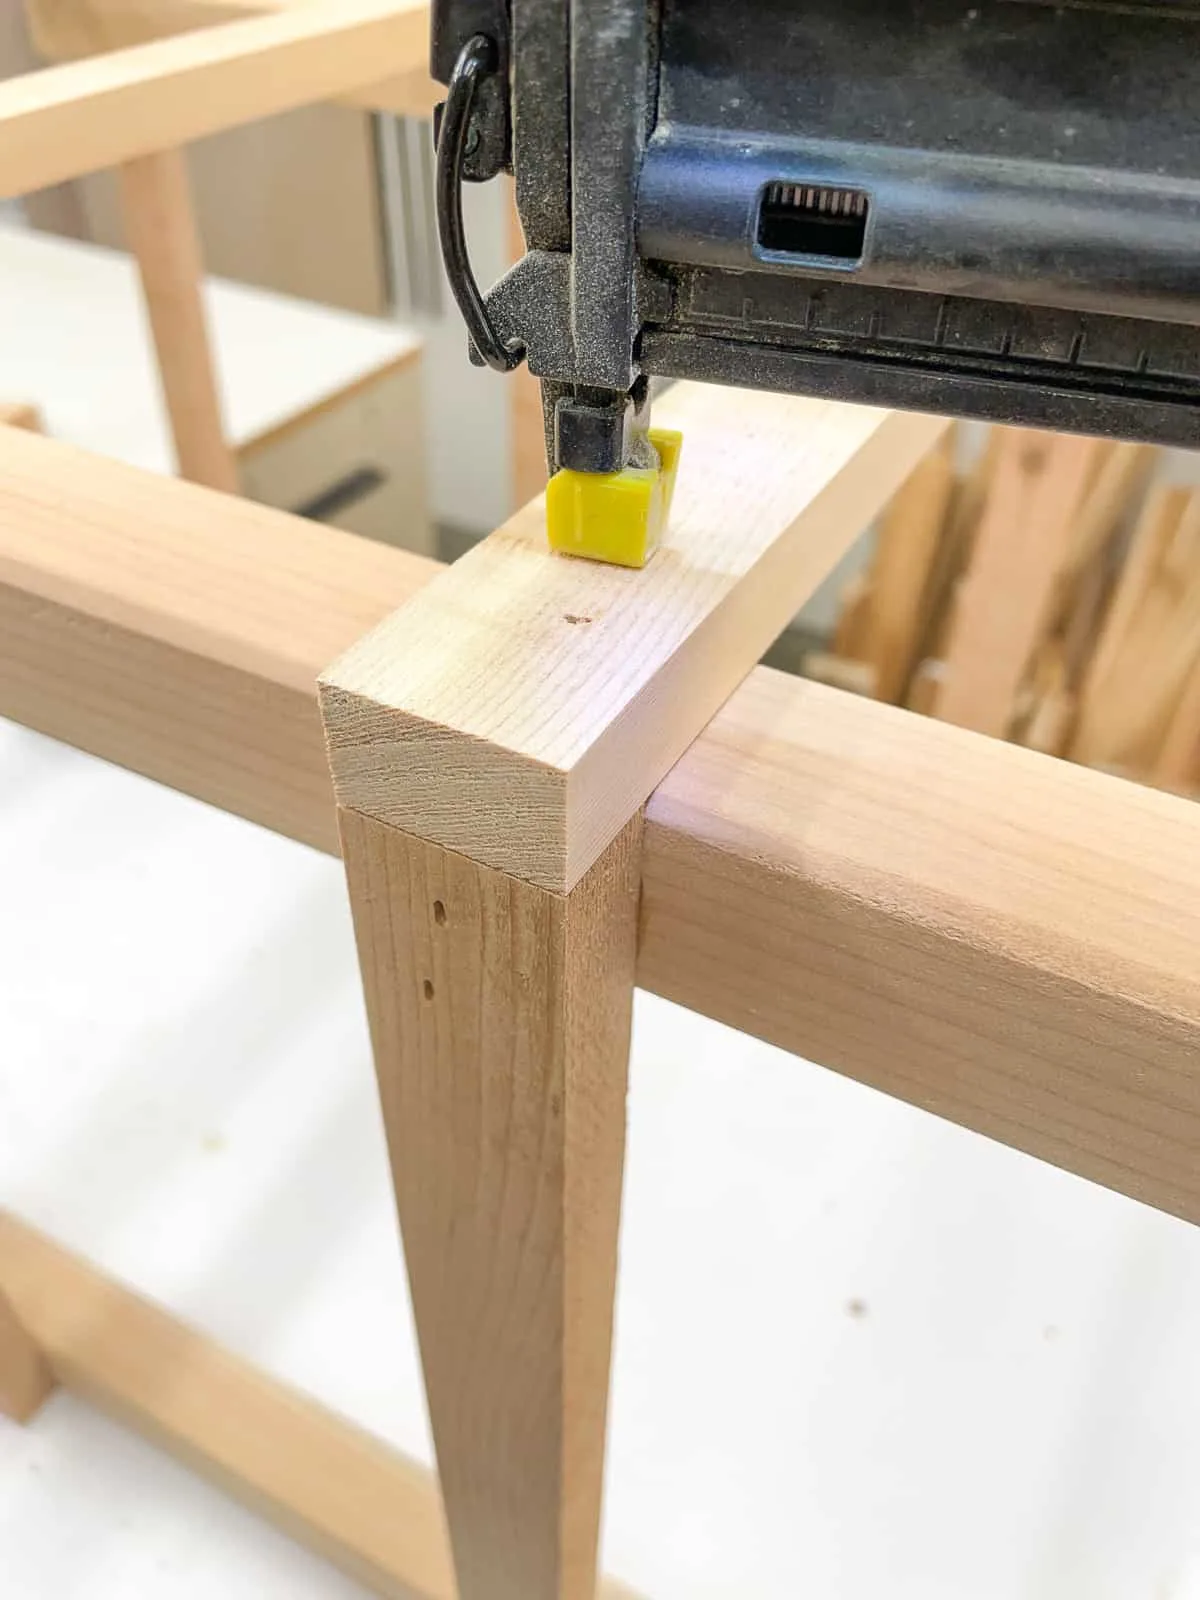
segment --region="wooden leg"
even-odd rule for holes
[[[536,501],[355,644],[318,680],[429,1400],[461,1600],[593,1600],[624,1141],[624,1110],[640,872],[640,811],[662,779],[860,529],[943,431],[944,423],[855,408],[743,395],[735,439],[725,402],[684,384],[659,413],[687,433],[699,470],[678,480],[669,546],[641,573],[547,553],[544,507]]]
[[[549,892],[346,809],[341,815],[342,839],[438,1462],[461,1600],[593,1600],[596,1568],[624,1143],[628,1045],[635,956],[641,821],[637,816],[568,895]]]
[[[161,384],[172,428],[179,472],[185,479],[231,493],[238,492],[237,466],[225,438],[202,297],[203,267],[183,151],[172,148],[134,159],[118,168],[123,220],[129,246],[137,261],[156,350]]]
[[[18,1318],[7,1298],[0,1292],[0,1413],[20,1423],[29,1422],[55,1386],[53,1376],[40,1348]]]

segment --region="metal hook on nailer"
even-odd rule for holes
[[[474,346],[488,366],[500,372],[512,371],[524,359],[524,346],[517,340],[503,341],[491,322],[470,265],[462,214],[462,173],[471,114],[478,85],[497,67],[497,50],[493,41],[481,33],[468,38],[457,58],[450,80],[438,132],[435,189],[438,232],[448,280]]]

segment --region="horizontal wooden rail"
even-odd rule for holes
[[[419,0],[308,0],[302,5],[19,76],[0,83],[0,198],[9,198],[273,114],[332,97],[376,80],[382,63],[418,64],[428,50],[428,10]]]
[[[0,1297],[11,1306],[59,1383],[146,1436],[376,1593],[397,1600],[452,1600],[456,1593],[438,1485],[433,1474],[299,1392],[288,1388],[106,1276],[10,1214],[0,1212]],[[597,1600],[635,1600],[621,1585],[605,1580]]]
[[[658,993],[1042,1159],[1193,1221],[1200,1221],[1200,806],[830,688],[760,670],[742,687],[656,792],[647,817],[638,980]]]
[[[758,669],[656,791],[646,817],[639,983],[1064,1168],[1197,1222],[1200,1213],[1200,810],[1188,802]],[[312,684],[328,659],[437,571],[434,564],[167,479],[154,479],[11,429],[0,441],[0,712],[331,852],[338,848]]]
[[[311,0],[26,0],[25,8],[35,49],[48,63],[76,60],[240,19],[286,13]],[[351,106],[401,115],[428,117],[444,90],[431,79],[428,69],[428,5],[423,30],[426,43],[411,64],[388,62],[395,71],[385,81],[340,92],[335,98]]]
[[[0,713],[333,854],[339,846],[315,690],[317,671],[440,569],[432,561],[212,491],[157,477],[12,428],[0,430]]]

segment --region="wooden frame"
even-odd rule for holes
[[[24,0],[33,45],[44,59],[57,63],[73,61],[255,17],[286,16],[297,0]],[[403,116],[428,117],[443,91],[428,75],[429,7],[425,0],[403,8],[413,19],[413,32],[404,36],[414,44],[388,59],[395,64],[392,75],[383,81],[352,82],[335,92],[334,99],[361,109],[376,110]]]
[[[27,1421],[57,1384],[137,1430],[337,1567],[388,1600],[455,1600],[454,1578],[437,1481],[428,1471],[299,1393],[291,1390],[110,1279],[12,1215],[0,1212],[0,1280],[12,1302],[0,1301],[0,1412]],[[604,1582],[599,1600],[635,1600],[620,1584]]]
[[[203,267],[182,146],[191,140],[329,97],[348,96],[355,105],[406,115],[429,115],[434,97],[427,67],[429,8],[418,0],[322,0],[297,6],[289,0],[192,0],[161,6],[28,0],[30,30],[39,51],[58,65],[0,83],[0,198],[14,197],[112,165],[117,171],[126,236],[138,264],[179,471],[187,480],[236,493],[237,465],[225,435],[202,296]],[[399,76],[377,84],[373,76],[381,60],[400,63]]]
[[[428,49],[428,9],[416,0],[313,0],[266,15],[253,16],[20,76],[0,85],[0,198],[6,198],[165,149],[277,112],[329,98],[372,81],[380,61],[417,62]]]
[[[698,567],[702,597],[668,647],[650,630],[591,737],[629,725],[682,650],[722,651],[722,681],[700,705],[672,706],[672,737],[631,744],[650,794],[639,839],[636,815],[570,890],[540,886],[346,807],[343,827],[410,1260],[441,1251],[434,1198],[458,1204],[456,1147],[484,1136],[420,1065],[452,1062],[463,1086],[482,1071],[552,1121],[490,1138],[519,1212],[522,1172],[558,1175],[539,1250],[564,1287],[535,1306],[543,1332],[531,1349],[460,1346],[430,1389],[464,1597],[486,1552],[500,1552],[510,1580],[549,1595],[588,1592],[620,1156],[620,1099],[628,990],[636,982],[1057,1164],[1192,1220],[1200,1219],[1200,1109],[1189,1064],[1200,1042],[1200,816],[1188,802],[757,668],[673,767],[673,754],[734,684],[774,621],[728,608],[740,582]],[[408,646],[406,614],[419,636],[460,572],[184,484],[155,479],[11,428],[0,439],[0,712],[331,851],[339,849],[312,685],[324,660],[351,646],[325,693],[334,718]],[[135,1371],[117,1394],[86,1337],[67,1361],[26,1293],[0,1230],[0,1287],[50,1368],[183,1452],[385,1593],[446,1594],[416,1554],[401,1573],[369,1566],[367,1531],[315,1531],[302,1486],[266,1490],[243,1441],[194,1438],[163,1414],[152,1388],[134,1405]],[[794,453],[780,445],[773,473],[731,498],[755,445],[717,447],[727,413],[718,394],[683,392],[701,499],[735,550],[749,529],[770,548],[844,480],[864,517],[888,489],[863,483],[854,449],[797,487]],[[548,691],[565,706],[576,667],[598,670],[592,605],[636,602],[635,586],[652,583],[659,607],[689,606],[685,547],[603,595],[606,574],[534,551],[532,510],[495,535],[479,564],[522,563],[508,598],[534,620],[552,612],[570,645]],[[452,1384],[513,1381],[534,1351],[557,1353],[563,1380],[542,1419],[534,1499],[496,1504],[468,1422],[444,1416]],[[897,481],[937,434],[929,426],[885,435]],[[432,1489],[401,1497],[404,1466],[378,1480],[400,1516],[434,1517]],[[762,429],[812,431],[804,402],[760,399]],[[413,1287],[427,1352],[447,1307],[416,1267]],[[532,963],[518,991],[471,953],[525,949]],[[492,1032],[463,1040],[452,1022],[464,992],[481,998]],[[499,1278],[481,1318],[529,1293],[517,1269]],[[54,1275],[57,1318],[93,1278]],[[680,540],[703,537],[685,475]],[[414,1146],[398,1133],[401,1103],[428,1131]],[[447,676],[477,623],[463,618],[467,636],[433,667]],[[861,446],[864,414],[832,408]],[[795,564],[788,605],[813,581]],[[847,525],[823,546],[830,562],[851,535]],[[522,1051],[494,1053],[495,1038],[527,1041]],[[317,1451],[347,1446],[316,1429]],[[545,649],[535,627],[515,649]],[[455,1480],[469,1455],[480,1473]],[[405,1525],[419,1551],[435,1544]]]
[[[594,1594],[631,996],[636,982],[1178,1216],[1200,1221],[1200,1094],[1189,1066],[1200,1043],[1200,815],[1185,802],[754,667],[775,634],[939,440],[940,420],[759,395],[727,396],[681,385],[660,410],[686,430],[683,476],[668,541],[644,574],[555,559],[545,549],[537,501],[451,570],[189,485],[154,479],[23,432],[0,428],[0,712],[345,857],[458,1591],[463,1600],[579,1600]],[[454,1591],[437,1494],[425,1478],[102,1280],[12,1219],[0,1219],[0,1390],[14,1413],[29,1413],[54,1377],[92,1395],[177,1449],[386,1594],[448,1596]],[[384,49],[411,43],[426,21],[408,0],[314,0],[309,6],[145,46],[0,87],[1,182],[20,185],[108,160],[153,161],[204,127],[359,86]],[[343,1469],[361,1483],[365,1507],[328,1504],[311,1489]],[[158,1362],[187,1371],[189,1386],[142,1383]],[[252,1431],[220,1425],[233,1404],[260,1418]],[[253,70],[270,50],[278,74]]]
[[[0,167],[0,190],[16,195],[42,183],[49,167],[78,177],[114,161],[126,238],[138,264],[180,476],[207,486],[237,492],[237,460],[226,440],[202,297],[203,266],[182,143],[327,96],[359,109],[427,119],[444,92],[428,72],[429,6],[422,0],[347,5],[336,0],[140,0],[24,0],[30,34],[40,55],[58,67],[0,86],[0,135],[10,126],[9,151],[32,130],[33,143]],[[539,384],[523,369],[511,382],[513,503],[522,504],[545,484],[545,458]],[[509,241],[514,260],[524,250],[515,204],[510,209]],[[378,84],[367,77],[384,58],[398,66],[393,76]]]

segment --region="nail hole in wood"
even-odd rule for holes
[[[433,982],[427,978],[423,982],[423,992],[426,1000],[432,1000],[435,992]]]
[[[440,926],[445,925],[446,921],[446,909],[444,904],[440,899],[433,902],[433,911],[435,922]]]

